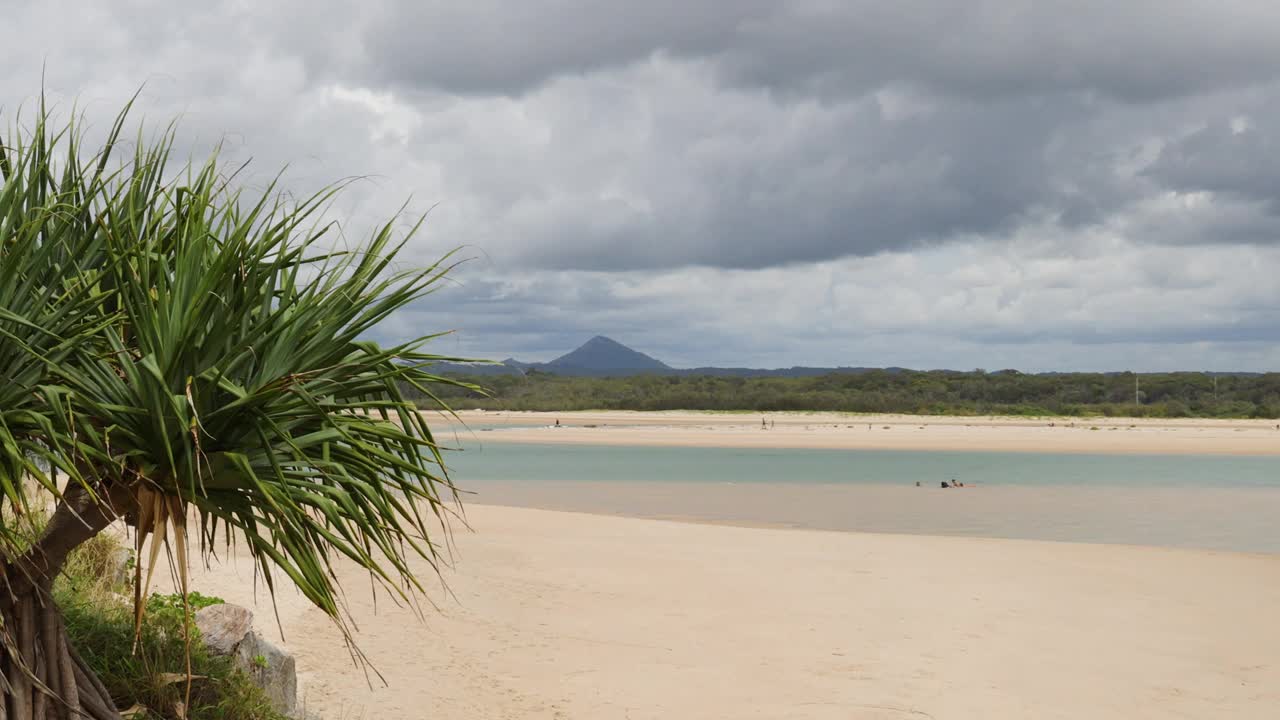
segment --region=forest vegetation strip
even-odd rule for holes
[[[485,390],[486,395],[458,387],[442,387],[437,390],[453,407],[538,411],[617,410],[813,411],[971,416],[1078,417],[1095,416],[1126,417],[1280,418],[1280,373],[1255,374],[1165,373],[1087,373],[1027,374],[1018,372],[875,370],[802,377],[736,377],[645,374],[611,377],[579,377],[531,371],[523,375],[461,377]]]

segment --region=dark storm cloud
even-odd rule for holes
[[[1206,3],[1195,0],[1092,0],[1056,4],[1037,0],[971,0],[967,2],[844,0],[724,0],[639,2],[587,0],[532,0],[516,3],[487,0],[468,3],[385,1],[362,33],[369,71],[375,76],[408,86],[463,92],[519,94],[555,77],[619,67],[658,53],[716,63],[732,82],[770,87],[783,92],[857,94],[902,82],[949,95],[983,97],[1087,91],[1131,101],[1170,97],[1268,80],[1280,69],[1280,51],[1273,39],[1280,12],[1273,3],[1251,0]]]
[[[472,2],[416,2],[406,0],[381,3],[362,36],[367,52],[368,70],[373,76],[414,88],[434,88],[452,92],[519,94],[554,77],[620,67],[662,51],[695,57],[731,46],[740,25],[752,19],[768,19],[777,3],[766,0],[740,0],[733,2],[688,2],[684,0],[656,0],[649,2],[574,0],[539,0],[518,3],[487,0]]]
[[[286,188],[301,193],[342,177],[362,176],[332,211],[354,237],[413,197],[412,212],[435,208],[403,260],[422,265],[457,245],[482,259],[462,270],[462,283],[381,328],[387,339],[452,327],[460,329],[444,352],[548,359],[601,332],[677,364],[993,366],[992,347],[1014,367],[1273,367],[1280,363],[1267,307],[1280,306],[1277,128],[1280,124],[1280,6],[1272,2],[940,0],[726,0],[697,2],[600,0],[166,3],[148,0],[113,5],[0,2],[10,34],[0,46],[0,106],[11,109],[47,88],[67,109],[76,101],[97,129],[145,81],[140,109],[154,124],[182,114],[179,145],[200,155],[222,140],[228,161],[256,160],[241,180],[258,188],[287,162]]]
[[[1057,182],[1062,172],[1087,172],[1078,158],[1057,158],[1049,145],[1064,118],[1080,114],[1075,102],[1066,99],[1060,102],[1007,101],[992,105],[958,105],[917,118],[890,120],[871,103],[830,114],[830,119],[787,137],[783,128],[759,127],[736,138],[720,135],[719,147],[691,153],[676,144],[662,150],[673,155],[687,152],[666,189],[656,187],[648,194],[649,212],[635,213],[620,203],[587,204],[529,237],[528,262],[556,268],[616,269],[694,264],[746,269],[864,255],[972,235],[1006,234],[1032,214],[1077,206],[1072,221],[1093,221],[1114,198],[1092,196],[1082,203],[1083,193],[1064,190]],[[622,213],[628,220],[604,229],[597,219]],[[759,142],[770,135],[785,142]]]
[[[526,181],[562,201],[495,207],[503,226],[494,240],[515,263],[558,269],[625,270],[694,264],[748,269],[907,249],[965,238],[1006,236],[1027,222],[1051,216],[1068,229],[1112,222],[1133,202],[1196,182],[1197,167],[1176,179],[1157,170],[1127,174],[1118,167],[1150,133],[1175,133],[1179,122],[1195,121],[1199,96],[1257,86],[1280,76],[1280,51],[1268,29],[1280,26],[1280,10],[1268,3],[1234,2],[1215,7],[1196,2],[1075,3],[1069,7],[1043,2],[777,2],[625,3],[574,1],[514,3],[401,3],[387,0],[359,26],[364,54],[348,71],[406,92],[557,99],[578,106],[580,115],[564,124],[630,125],[609,107],[626,104],[643,125],[640,134],[620,133],[614,142],[635,142],[646,156],[606,157],[604,168],[540,163]],[[1270,223],[1227,208],[1219,219],[1202,210],[1190,227],[1240,228],[1227,242],[1272,242]],[[589,137],[549,141],[548,154],[589,152]],[[492,187],[523,170],[509,162],[475,183]],[[1188,242],[1180,231],[1140,234],[1144,241]],[[587,84],[598,91],[562,98],[564,87]],[[738,111],[758,122],[723,122]],[[621,77],[632,93],[618,98],[616,79]],[[699,94],[684,93],[690,79],[699,83]],[[598,193],[600,186],[617,185],[621,193]],[[1097,133],[1095,124],[1110,125],[1113,134]],[[647,76],[634,68],[664,68]]]
[[[1191,145],[1174,159],[1178,128],[1203,112],[1196,92],[1223,92],[1276,76],[1277,48],[1266,31],[1280,15],[1270,4],[1235,2],[1220,10],[1190,2],[1083,3],[1066,10],[1041,2],[853,2],[746,0],[738,2],[642,3],[577,0],[460,3],[383,0],[365,5],[321,2],[304,14],[300,5],[200,9],[188,23],[138,7],[121,17],[106,16],[102,33],[129,68],[161,59],[188,63],[183,77],[203,89],[186,122],[214,141],[218,123],[266,166],[284,162],[385,177],[390,186],[414,185],[425,161],[440,181],[427,199],[475,245],[505,264],[527,267],[621,271],[689,265],[761,268],[1008,235],[1048,216],[1068,229],[1115,223],[1146,197],[1222,183]],[[402,131],[405,144],[365,148],[349,139],[370,109],[326,100],[325,113],[311,113],[319,88],[358,88],[368,82],[420,126]],[[1143,241],[1184,243],[1190,228],[1239,228],[1229,241],[1270,243],[1270,223],[1237,207],[1198,209],[1195,220],[1167,233],[1158,218],[1129,222]],[[1118,166],[1150,135],[1167,138],[1166,152],[1146,171],[1124,173]],[[164,87],[173,62],[165,62],[150,80]],[[217,46],[196,25],[244,47]],[[359,207],[383,207],[375,196]]]
[[[1123,101],[1148,101],[1267,80],[1280,68],[1280,52],[1269,38],[1280,14],[1269,2],[1239,1],[1211,4],[1188,0],[1089,0],[1067,3],[1032,0],[980,0],[965,2],[902,0],[898,2],[779,2],[769,21],[744,24],[723,53],[733,76],[744,82],[755,82],[782,89],[799,86],[826,92],[861,92],[894,83],[912,84],[955,98],[1041,95],[1077,91],[1099,94]]]
[[[1147,170],[1147,174],[1167,187],[1186,192],[1202,191],[1225,194],[1241,200],[1265,201],[1273,212],[1280,211],[1280,138],[1272,118],[1267,118],[1265,127],[1255,127],[1241,118],[1233,128],[1231,122],[1217,122],[1164,147],[1156,160]]]

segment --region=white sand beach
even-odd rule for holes
[[[344,649],[340,632],[290,590],[278,597],[286,646],[296,654],[307,705],[332,720],[354,718],[661,720],[817,718],[875,720],[1226,718],[1272,720],[1280,698],[1280,557],[1134,547],[733,527],[475,505],[467,509],[474,532],[458,531],[456,566],[446,574],[453,595],[437,590],[421,617],[380,597],[375,610],[367,576],[352,568],[341,569],[360,646],[386,679],[369,686]],[[252,575],[244,558],[194,575],[192,588],[254,606]],[[259,625],[277,641],[270,605],[260,594],[256,605]]]
[[[1280,455],[1280,422],[1272,420],[1097,418],[1031,418],[783,413],[637,412],[618,411],[541,413],[504,411],[462,411],[458,415],[462,422],[441,422],[443,439],[456,445],[495,442],[726,447],[929,450],[977,450],[1013,452],[1124,453]],[[432,416],[437,421],[449,420],[443,416]]]

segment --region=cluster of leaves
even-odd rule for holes
[[[379,321],[433,291],[449,266],[399,269],[394,259],[418,225],[399,233],[394,221],[376,229],[368,240],[348,250],[324,217],[339,185],[296,200],[271,184],[250,198],[234,185],[238,168],[224,168],[216,153],[202,164],[172,164],[173,130],[127,143],[121,139],[127,115],[122,113],[100,148],[87,152],[77,124],[56,125],[43,105],[31,123],[0,135],[0,549],[12,558],[23,543],[6,521],[60,494],[59,472],[92,493],[127,487],[142,508],[134,518],[140,540],[154,532],[149,570],[162,537],[174,526],[179,569],[183,571],[186,508],[196,508],[198,541],[206,551],[221,543],[244,543],[270,590],[281,573],[319,608],[341,620],[332,564],[339,556],[353,561],[401,598],[421,589],[409,559],[423,558],[434,567],[456,494],[447,477],[440,448],[402,386],[428,398],[442,381],[426,369],[440,358],[421,350],[431,335],[384,347],[367,339]],[[32,494],[27,477],[48,495]]]
[[[186,606],[184,611],[184,600],[182,594],[162,594],[152,593],[148,600],[148,614],[158,612],[171,614],[175,613],[180,614],[187,611],[194,613],[204,608],[214,605],[224,604],[225,600],[215,596],[204,595],[196,591],[191,591],[186,596]]]
[[[1280,373],[1211,376],[1200,372],[1144,374],[1137,377],[1138,394],[1135,403],[1135,374],[1074,373],[1037,375],[1014,372],[876,370],[793,378],[771,377],[752,378],[679,375],[642,375],[622,377],[568,377],[533,371],[524,376],[496,375],[462,378],[487,389],[487,394],[457,387],[443,389],[442,395],[455,406],[491,409],[561,411],[597,409],[640,410],[787,411],[820,411],[962,415],[1208,417],[1280,417]]]

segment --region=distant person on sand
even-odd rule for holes
[[[560,422],[557,417],[557,419],[555,421],[555,427],[560,427]]]

